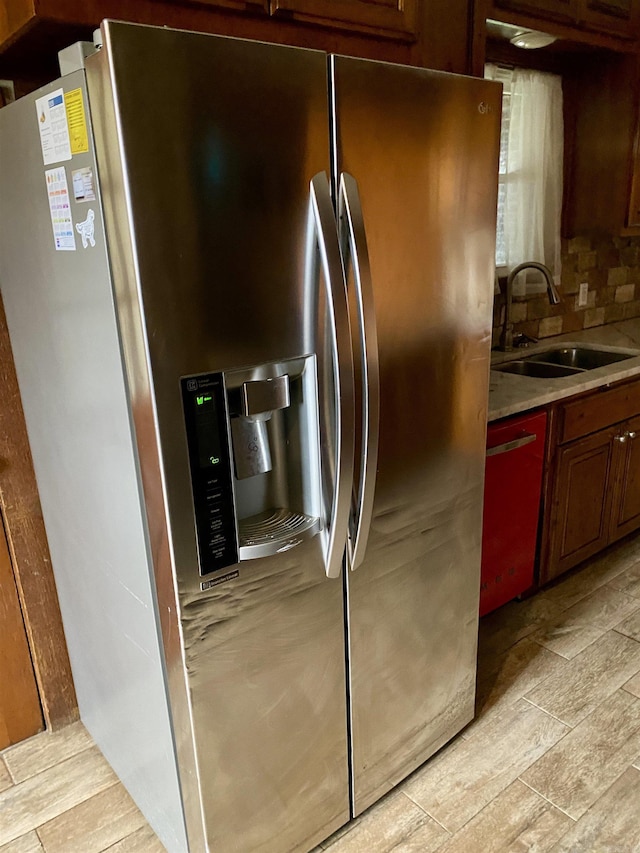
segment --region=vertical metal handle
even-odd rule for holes
[[[323,172],[314,176],[310,183],[310,199],[317,232],[317,239],[328,295],[327,301],[331,323],[336,404],[336,446],[335,485],[329,523],[323,532],[326,575],[331,578],[339,577],[347,538],[354,463],[354,387],[353,360],[347,295],[336,221],[332,205],[327,175]]]
[[[374,298],[364,219],[356,180],[350,174],[342,173],[340,178],[339,201],[339,217],[341,229],[341,242],[346,269],[349,259],[352,263],[357,307],[362,377],[362,435],[359,480],[348,540],[350,569],[355,570],[363,561],[369,536],[372,517],[378,456],[379,430],[380,388],[377,332]]]

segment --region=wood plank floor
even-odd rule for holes
[[[477,717],[454,741],[368,812],[321,845],[313,853],[525,853],[632,853],[640,850],[640,537],[623,543],[527,601],[511,603],[482,620],[480,635]],[[0,853],[160,853],[164,850],[80,723],[55,734],[42,734],[0,753]]]

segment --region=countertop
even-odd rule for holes
[[[507,416],[539,407],[557,400],[636,376],[640,376],[640,318],[605,325],[575,333],[546,338],[537,344],[508,353],[492,351],[491,366],[513,360],[525,358],[529,355],[554,347],[575,344],[591,346],[603,346],[623,352],[632,353],[634,357],[599,368],[568,376],[548,379],[496,372],[492,368],[490,375],[488,418],[490,422]]]

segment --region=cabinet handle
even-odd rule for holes
[[[486,450],[486,456],[488,457],[512,451],[533,442],[537,439],[537,435],[527,433],[518,438],[496,446]]]
[[[627,439],[628,434],[624,434],[622,435],[617,435],[614,437],[614,441],[616,441],[620,443],[625,443]]]
[[[628,438],[632,440],[636,438],[636,432],[634,431],[629,431],[631,432],[627,432],[627,434]]]

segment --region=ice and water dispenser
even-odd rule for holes
[[[319,532],[322,527],[317,389],[315,355],[243,369],[188,377],[181,380],[188,443],[201,576],[243,561],[282,552]]]

